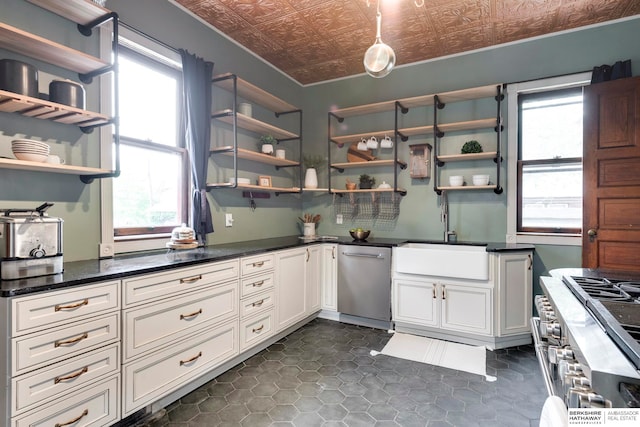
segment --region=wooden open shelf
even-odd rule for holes
[[[497,156],[497,152],[483,152],[479,153],[460,154],[452,155],[442,155],[438,156],[436,160],[444,163],[448,162],[459,161],[468,161],[490,159],[495,159]]]
[[[288,131],[239,113],[237,113],[237,123],[238,127],[260,134],[269,134],[273,136],[277,139],[294,139],[300,136]],[[233,112],[230,108],[220,111],[213,114],[213,117],[220,121],[229,124],[233,124]]]
[[[71,21],[82,25],[86,25],[101,16],[111,12],[111,11],[102,7],[96,3],[89,0],[26,0],[40,7],[48,10]]]
[[[258,104],[267,109],[276,113],[280,113],[294,111],[298,108],[256,86],[238,77],[237,78],[237,94],[248,101]],[[231,73],[222,74],[214,76],[215,85],[233,93],[233,81]]]
[[[75,125],[82,127],[88,127],[106,124],[110,122],[110,118],[105,115],[60,104],[6,91],[0,90],[0,112],[18,113],[25,116],[54,121],[59,123]]]
[[[370,104],[344,108],[332,111],[336,116],[344,118],[349,117],[367,114],[385,112],[394,110],[397,100],[403,107],[410,108],[425,106],[429,106],[434,104],[434,96],[437,94],[430,94],[390,101],[386,101]],[[498,84],[466,89],[442,93],[437,93],[440,102],[447,103],[486,98],[497,94],[497,88]]]
[[[267,164],[280,167],[299,166],[299,162],[287,159],[281,159],[273,156],[245,149],[238,148],[237,156],[240,158]],[[210,153],[229,156],[233,156],[233,146],[225,146],[212,149]]]
[[[50,172],[62,174],[79,175],[93,175],[98,174],[109,173],[112,171],[98,168],[67,165],[28,161],[13,159],[0,158],[0,168],[31,171],[36,172]]]
[[[84,53],[60,44],[11,26],[4,23],[0,23],[0,48],[6,49],[20,54],[40,59],[51,64],[82,74],[84,74],[107,67],[109,63],[96,57]]]
[[[474,185],[452,186],[441,186],[437,187],[437,190],[442,191],[440,190],[452,191],[475,190],[486,190],[488,189],[493,190],[497,188],[497,185],[493,184],[489,185]]]
[[[367,167],[392,166],[394,165],[394,159],[389,159],[387,160],[375,160],[360,162],[331,163],[331,167],[335,169],[347,169]],[[406,167],[406,163],[399,160],[398,159],[397,164],[403,168]]]
[[[299,187],[270,187],[262,186],[251,184],[239,184],[235,187],[229,183],[207,183],[207,189],[218,188],[233,188],[246,190],[266,192],[281,193],[298,193],[301,191]]]
[[[342,189],[338,189],[332,188],[330,192],[338,194],[355,193],[390,193],[395,192],[406,193],[405,189],[398,187],[397,189],[391,188],[386,188],[358,189],[350,190]]]

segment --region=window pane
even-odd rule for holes
[[[181,223],[180,201],[186,196],[182,192],[181,156],[175,153],[156,151],[121,144],[121,175],[113,181],[114,201],[114,228],[174,226]]]
[[[166,145],[177,146],[177,126],[176,122],[177,112],[177,82],[175,77],[156,70],[140,62],[133,61],[124,55],[119,55],[119,61],[120,127],[120,134],[140,140],[147,140]]]
[[[528,160],[582,157],[582,94],[550,99],[529,99],[522,102],[521,111],[521,160]]]
[[[522,227],[527,228],[580,229],[582,225],[582,164],[570,164],[556,165],[524,165],[522,169]]]

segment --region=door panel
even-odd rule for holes
[[[640,76],[596,84],[585,87],[584,98],[584,148],[583,159],[584,171],[583,214],[583,267],[613,270],[640,271],[640,80]]]

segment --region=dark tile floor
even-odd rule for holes
[[[465,426],[538,426],[539,415],[546,396],[544,386],[532,345],[487,352],[487,374],[498,377],[496,382],[487,382],[482,376],[381,355],[370,356],[370,350],[381,350],[391,336],[387,331],[344,324],[328,320],[316,319],[278,342],[167,407],[148,427],[265,426],[350,426]]]

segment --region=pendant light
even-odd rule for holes
[[[396,57],[393,49],[381,41],[381,22],[382,16],[380,10],[380,0],[378,0],[376,17],[377,27],[376,39],[374,44],[365,51],[363,63],[367,74],[375,78],[382,78],[389,74],[395,65]]]

